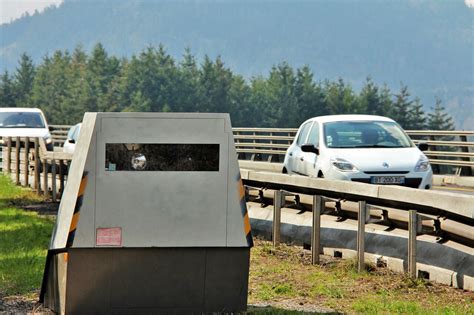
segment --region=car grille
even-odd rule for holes
[[[422,180],[421,178],[405,178],[405,183],[403,184],[394,184],[392,185],[406,186],[404,187],[418,188]],[[370,183],[370,178],[353,178],[352,181],[357,182],[366,183]],[[378,173],[376,174],[380,174],[382,173]]]

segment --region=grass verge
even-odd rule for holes
[[[267,304],[275,308],[297,309],[303,311],[322,311],[333,310],[337,312],[378,314],[384,313],[441,314],[474,314],[474,293],[422,280],[412,280],[405,275],[392,272],[385,268],[377,268],[373,266],[368,266],[369,271],[357,273],[355,261],[338,259],[327,256],[322,256],[322,266],[312,266],[310,252],[299,247],[283,245],[275,249],[270,242],[256,240],[256,246],[252,249],[251,256],[249,288],[249,303],[258,305]]]
[[[0,174],[0,297],[14,295],[26,295],[31,294],[40,287],[48,245],[54,222],[53,218],[46,216],[40,216],[35,212],[21,210],[21,206],[42,202],[43,201],[28,189],[24,189],[14,185],[9,178]]]

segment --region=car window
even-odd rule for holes
[[[327,147],[332,148],[392,148],[409,147],[413,146],[409,138],[397,123],[386,121],[341,121],[337,122],[329,122],[324,124],[324,139]]]
[[[304,124],[301,128],[300,132],[298,136],[297,143],[298,146],[301,146],[306,140],[311,124],[311,122],[307,122],[309,123]]]
[[[69,139],[74,139],[73,137],[75,132],[77,128],[76,124],[75,126],[71,127],[68,132],[67,137]]]
[[[76,142],[78,140],[80,132],[81,126],[79,125],[77,125],[72,137],[72,140],[73,138]]]
[[[0,115],[0,128],[45,128],[45,124],[43,119],[40,113],[36,112],[2,112]]]
[[[318,123],[314,123],[310,131],[309,136],[307,142],[308,143],[312,144],[316,147],[320,146],[319,145],[319,127]]]

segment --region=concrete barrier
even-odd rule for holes
[[[474,264],[474,257],[472,253],[472,248],[449,242],[442,244],[437,243],[435,237],[424,235],[418,237],[417,246],[417,272],[418,276],[426,277],[430,280],[469,290],[473,290]],[[375,263],[382,260],[389,269],[399,272],[406,272],[408,260],[408,231],[397,229],[390,231],[384,231],[385,227],[378,226],[373,224],[367,224],[365,246],[366,250],[365,261]],[[334,256],[349,258],[356,256],[356,244],[357,222],[353,220],[347,220],[343,222],[337,222],[335,217],[323,215],[321,222],[321,244],[323,248],[323,253]],[[311,234],[312,214],[307,212],[300,213],[296,210],[283,208],[281,215],[281,241],[301,245],[308,245],[311,241]],[[261,208],[259,204],[253,203],[248,203],[249,212],[253,233],[268,239],[272,237],[272,207]]]
[[[471,188],[474,188],[474,177],[462,176],[439,175],[438,175],[434,175],[433,178],[433,185],[440,186],[445,186],[452,185]]]

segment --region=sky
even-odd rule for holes
[[[8,23],[22,16],[26,12],[32,15],[36,9],[40,12],[46,7],[53,4],[56,5],[60,4],[64,0],[0,0],[0,24]],[[474,7],[474,0],[465,0],[466,4],[471,7]]]
[[[52,5],[56,5],[60,4],[63,0],[0,0],[0,24],[8,23],[22,16],[26,12],[32,15],[36,9],[40,12],[46,7]]]

